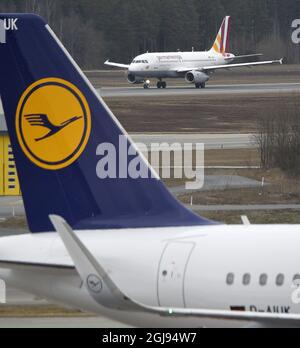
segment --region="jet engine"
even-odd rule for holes
[[[136,76],[133,74],[130,73],[127,75],[127,79],[129,83],[134,84],[140,84],[144,83],[145,79],[141,77]]]
[[[185,78],[185,79],[187,83],[202,84],[208,81],[209,80],[209,76],[206,74],[202,72],[198,71],[190,71],[186,73]]]

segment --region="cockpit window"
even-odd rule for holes
[[[144,64],[148,64],[148,61],[146,60],[133,60],[133,62],[131,63],[135,64],[139,64],[143,63]]]

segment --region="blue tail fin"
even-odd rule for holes
[[[201,218],[184,208],[168,191],[160,180],[155,176],[148,165],[139,154],[131,157],[140,160],[142,168],[149,174],[147,178],[130,178],[124,173],[115,177],[103,178],[99,164],[100,155],[104,155],[105,151],[98,144],[108,144],[116,149],[116,157],[120,157],[120,163],[125,160],[119,152],[119,137],[124,135],[127,149],[132,143],[118,122],[46,23],[38,16],[26,14],[1,14],[0,19],[1,32],[0,39],[0,92],[17,167],[29,226],[32,232],[52,231],[49,214],[55,214],[64,217],[74,229],[101,229],[151,227],[184,226],[211,224],[206,220]]]

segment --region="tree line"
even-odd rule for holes
[[[103,67],[103,61],[109,58],[120,62],[129,63],[137,54],[154,51],[191,50],[193,46],[196,50],[205,50],[211,47],[224,15],[232,15],[232,21],[230,47],[231,52],[237,54],[244,54],[256,52],[265,54],[266,58],[278,58],[285,56],[290,63],[300,63],[300,46],[293,43],[291,39],[292,29],[291,24],[293,20],[300,16],[300,0],[127,0],[0,0],[0,12],[31,12],[43,15],[71,53],[82,67],[86,69],[98,69]]]

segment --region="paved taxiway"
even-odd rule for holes
[[[238,84],[216,85],[209,85],[209,83],[205,89],[197,89],[190,85],[176,86],[169,87],[166,89],[158,89],[154,86],[149,89],[145,89],[141,86],[133,87],[104,87],[96,90],[103,97],[145,97],[162,96],[199,95],[213,95],[248,94],[257,94],[280,93],[300,93],[300,82],[298,83],[274,83],[252,84]],[[0,116],[3,116],[3,109],[0,101]]]
[[[216,190],[234,189],[241,188],[257,188],[261,187],[262,183],[256,180],[250,179],[249,178],[236,175],[205,175],[204,180],[204,186],[199,190],[186,190],[186,188],[183,184],[182,186],[170,187],[169,189],[171,193],[178,196],[186,194],[190,194],[201,191],[202,192]]]
[[[240,94],[252,94],[283,93],[293,93],[300,92],[300,83],[265,83],[263,84],[243,84],[221,85],[209,85],[209,83],[205,89],[197,89],[192,86],[186,86],[169,87],[166,89],[158,89],[154,86],[149,89],[145,89],[141,86],[135,87],[124,87],[120,88],[116,87],[112,88],[102,88],[98,90],[102,97],[139,97],[168,96],[191,95],[205,95]]]
[[[170,145],[177,143],[182,145],[191,143],[194,144],[199,143],[204,144],[206,150],[219,149],[235,149],[252,148],[257,147],[254,134],[174,134],[155,133],[151,134],[129,134],[135,143],[140,143],[145,144],[148,148],[152,144],[159,144],[166,143]],[[155,150],[155,145],[152,149]]]

